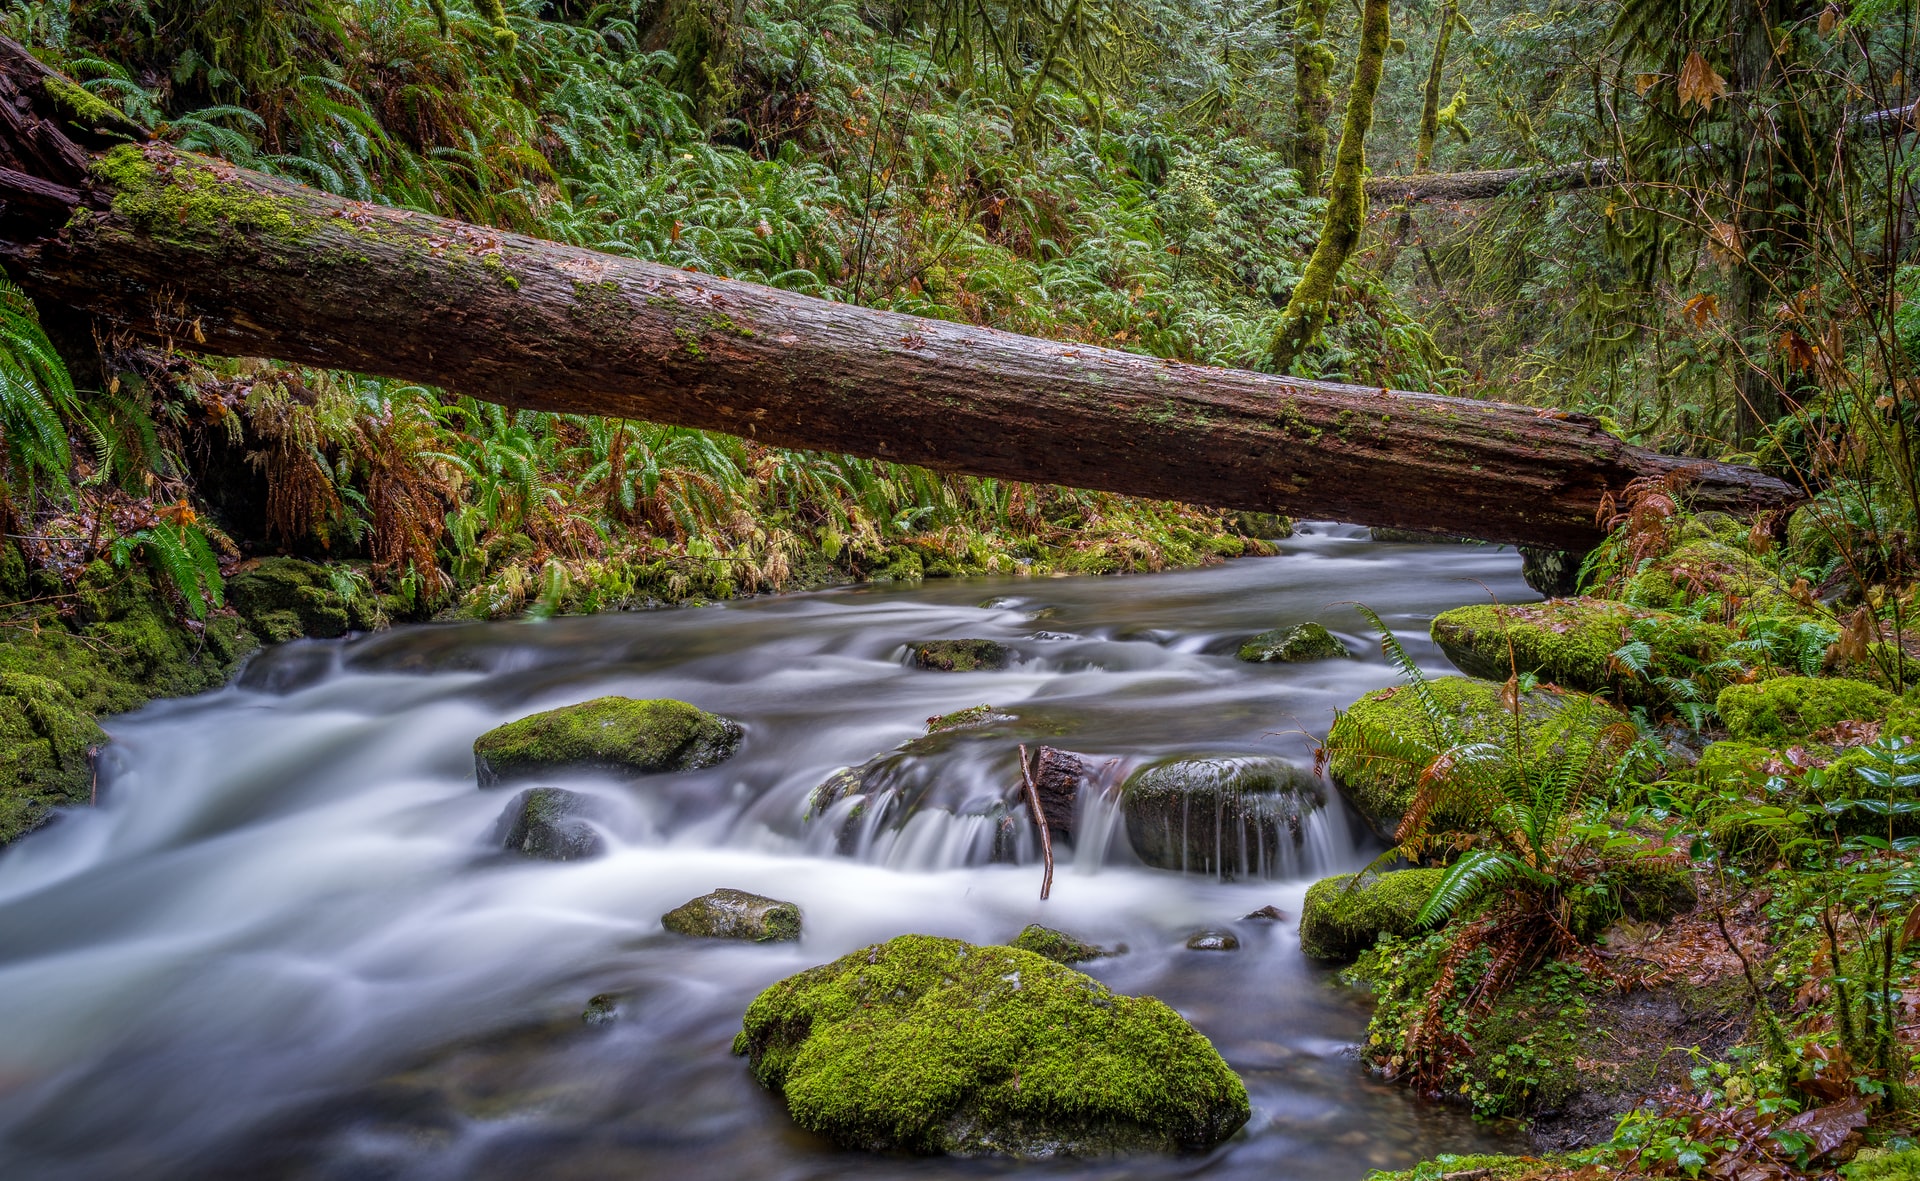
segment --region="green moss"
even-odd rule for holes
[[[1244,643],[1236,653],[1239,660],[1258,663],[1273,662],[1307,662],[1351,657],[1351,653],[1343,642],[1318,623],[1307,622],[1288,629],[1273,629],[1255,636]]]
[[[1469,675],[1504,681],[1513,671],[1530,672],[1563,686],[1639,704],[1664,704],[1670,695],[1655,678],[1684,677],[1701,666],[1720,660],[1735,636],[1724,626],[1698,622],[1668,613],[1595,598],[1572,598],[1521,605],[1475,605],[1450,610],[1434,618],[1430,634],[1454,664]],[[1634,639],[1648,644],[1647,674],[1634,675],[1613,654]]]
[[[1878,1149],[1864,1149],[1839,1171],[1846,1181],[1920,1181],[1920,1149],[1909,1149],[1897,1151]]]
[[[764,991],[747,1010],[734,1050],[749,1057],[755,1079],[782,1093],[797,1124],[849,1147],[1017,1156],[1208,1148],[1230,1136],[1250,1115],[1245,1088],[1205,1038],[1159,1000],[1118,995],[1085,975],[1030,952],[1008,947],[976,947],[954,940],[908,934],[785,979]]]
[[[377,623],[379,611],[371,596],[361,592],[345,598],[339,593],[327,568],[293,558],[277,557],[264,559],[227,581],[227,599],[265,642],[283,642],[300,637],[331,638],[345,634],[349,629],[369,630]]]
[[[1085,942],[1063,932],[1037,924],[1029,924],[1008,945],[1043,957],[1057,963],[1069,965],[1105,957],[1109,954],[1105,949]]]
[[[688,902],[663,915],[661,921],[666,930],[692,937],[730,939],[758,942],[783,942],[799,940],[802,928],[802,916],[798,907],[791,903],[742,891],[724,888]]]
[[[0,842],[8,841],[39,824],[53,808],[87,803],[91,795],[93,778],[90,750],[107,742],[94,719],[57,680],[22,672],[0,672]]]
[[[738,724],[677,700],[640,700],[609,696],[533,715],[488,731],[473,743],[481,787],[558,771],[599,771],[626,775],[694,770],[717,764],[733,754],[743,733]]]
[[[171,153],[158,156],[139,146],[129,144],[117,147],[94,162],[91,170],[112,192],[112,208],[137,230],[155,238],[201,246],[212,246],[231,242],[234,230],[289,244],[302,242],[315,228],[309,219],[297,218],[286,202],[278,201],[237,181],[224,180],[196,157]]]
[[[1737,605],[1742,612],[1799,617],[1809,612],[1791,596],[1783,580],[1763,562],[1724,538],[1686,540],[1663,557],[1652,560],[1628,579],[1621,597],[1630,604],[1661,609],[1712,613]]]
[[[927,722],[927,734],[932,735],[954,730],[973,729],[1001,722],[1014,720],[1012,715],[997,711],[988,703],[929,718]]]
[[[1366,694],[1337,719],[1326,741],[1329,771],[1348,798],[1380,833],[1391,833],[1414,796],[1420,769],[1398,759],[1367,753],[1378,748],[1369,735],[1393,735],[1397,740],[1434,744],[1437,737],[1414,690],[1400,685]],[[1531,761],[1554,764],[1566,756],[1569,738],[1581,739],[1572,745],[1579,750],[1610,725],[1631,724],[1627,716],[1594,697],[1579,693],[1535,691],[1522,702],[1520,734]],[[1430,680],[1429,689],[1440,707],[1454,718],[1462,735],[1469,741],[1510,742],[1514,714],[1500,703],[1500,684],[1461,676]],[[1442,826],[1465,819],[1441,817]]]
[[[960,672],[1004,669],[1010,661],[1011,653],[1005,646],[995,641],[983,639],[953,639],[926,642],[912,646],[913,663],[919,668],[942,671]]]
[[[1777,740],[1809,737],[1844,720],[1872,721],[1883,718],[1895,700],[1893,694],[1867,682],[1837,678],[1814,678],[1794,676],[1728,686],[1719,693],[1717,708],[1723,721],[1734,738],[1746,740]]]
[[[42,78],[42,87],[46,94],[71,117],[84,126],[91,128],[120,128],[129,126],[126,118],[119,110],[82,87],[61,76],[50,74]]]
[[[1330,961],[1348,961],[1374,944],[1380,935],[1409,936],[1419,929],[1417,917],[1445,872],[1438,869],[1409,869],[1368,876],[1355,885],[1356,875],[1348,874],[1323,879],[1309,888],[1303,904],[1300,927],[1302,951],[1312,958]]]

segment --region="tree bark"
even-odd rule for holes
[[[1297,0],[1294,34],[1295,94],[1294,163],[1304,195],[1311,197],[1319,196],[1328,138],[1327,122],[1333,105],[1329,82],[1336,59],[1326,37],[1325,25],[1332,0]]]
[[[111,138],[76,124],[16,45],[0,41],[0,164],[76,192],[76,207],[51,215],[43,204],[0,208],[0,263],[37,297],[98,315],[122,330],[204,352],[274,358],[427,383],[516,407],[635,418],[723,431],[786,446],[854,454],[988,477],[1061,484],[1233,509],[1279,512],[1580,551],[1603,535],[1594,518],[1603,498],[1636,477],[1697,468],[1696,507],[1748,514],[1794,503],[1795,489],[1751,469],[1672,458],[1629,447],[1586,418],[1528,408],[1215,369],[846,305],[341,198],[149,142],[98,150]]]
[[[1365,141],[1371,127],[1375,101],[1391,33],[1388,0],[1365,0],[1354,73],[1350,86],[1321,235],[1297,285],[1291,294],[1272,344],[1272,367],[1282,372],[1288,371],[1324,325],[1337,276],[1360,239],[1366,218],[1365,171]]]
[[[1448,51],[1458,14],[1457,0],[1450,0],[1441,7],[1437,32],[1424,91],[1422,112],[1417,135],[1413,170],[1416,175],[1430,172],[1440,120],[1440,97]]]

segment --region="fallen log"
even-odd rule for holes
[[[339,197],[151,142],[113,142],[127,135],[12,42],[0,42],[0,165],[36,183],[0,187],[0,265],[34,295],[102,317],[120,329],[210,353],[274,358],[427,383],[516,407],[618,416],[718,430],[783,445],[919,464],[939,470],[1579,551],[1598,539],[1597,507],[1635,478],[1691,469],[1696,506],[1748,515],[1794,503],[1796,490],[1753,469],[1673,458],[1627,446],[1590,418],[1529,408],[1216,369],[851,306]]]

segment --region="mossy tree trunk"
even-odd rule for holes
[[[1294,160],[1304,194],[1319,196],[1328,139],[1327,123],[1332,109],[1330,79],[1336,58],[1326,36],[1326,23],[1332,0],[1297,0],[1294,31],[1295,85],[1294,107],[1295,111]]]
[[[1697,470],[1695,507],[1747,513],[1793,503],[1795,490],[1751,469],[1665,457],[1631,447],[1584,418],[1526,408],[1214,369],[843,304],[341,198],[153,143],[112,146],[53,99],[60,84],[12,42],[0,44],[0,263],[38,298],[95,313],[120,329],[201,351],[335,367],[430,384],[515,407],[640,419],[722,431],[779,445],[859,455],[996,478],[1059,484],[1236,509],[1288,513],[1576,550],[1598,541],[1597,505],[1637,476]]]
[[[1339,273],[1361,237],[1366,214],[1365,169],[1365,142],[1372,123],[1375,102],[1391,32],[1388,0],[1365,0],[1358,50],[1344,117],[1341,141],[1337,150],[1322,232],[1299,283],[1293,290],[1272,346],[1271,357],[1276,371],[1287,372],[1323,326]]]
[[[1441,9],[1435,42],[1424,92],[1422,113],[1418,130],[1413,170],[1415,174],[1424,174],[1431,169],[1441,112],[1440,98],[1444,72],[1453,31],[1460,18],[1456,0],[1449,0]]]

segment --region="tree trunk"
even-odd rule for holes
[[[1310,197],[1319,196],[1328,138],[1327,122],[1332,108],[1330,83],[1335,57],[1326,37],[1325,24],[1332,0],[1298,0],[1295,23],[1295,122],[1294,160],[1303,193]]]
[[[82,152],[67,132],[98,148],[109,138],[78,126],[24,50],[0,40],[0,263],[36,296],[98,315],[124,330],[203,352],[276,358],[433,384],[511,406],[652,420],[751,436],[768,443],[914,463],[946,471],[1579,550],[1601,537],[1595,511],[1632,478],[1697,468],[1696,507],[1749,514],[1794,503],[1795,490],[1752,469],[1686,461],[1631,448],[1583,417],[1500,404],[1281,379],[875,311],[341,198],[151,143]],[[71,209],[49,209],[46,191],[68,193]]]
[[[1438,27],[1423,98],[1423,107],[1417,136],[1413,170],[1416,175],[1430,171],[1434,153],[1440,118],[1440,97],[1446,60],[1451,39],[1458,16],[1457,2],[1450,0],[1441,7]]]
[[[1349,91],[1322,232],[1301,278],[1291,294],[1272,346],[1273,367],[1285,373],[1317,334],[1325,320],[1337,276],[1360,239],[1366,217],[1365,172],[1365,141],[1371,127],[1375,100],[1390,39],[1389,0],[1365,0],[1354,74]]]

